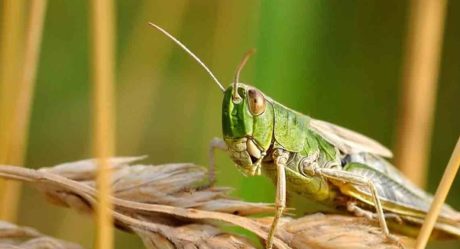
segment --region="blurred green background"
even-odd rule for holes
[[[376,139],[391,148],[395,145],[398,111],[409,6],[407,1],[288,1],[184,1],[136,1],[120,0],[116,2],[117,20],[117,81],[116,85],[117,155],[149,155],[148,162],[153,164],[187,161],[207,165],[208,145],[212,137],[221,136],[221,93],[208,76],[191,58],[164,36],[147,25],[148,20],[155,22],[180,39],[206,63],[223,82],[230,83],[236,67],[245,51],[250,48],[257,48],[257,53],[242,73],[242,81],[254,85],[279,102],[313,117],[326,120],[353,129]],[[89,15],[88,1],[66,1],[49,1],[31,123],[26,165],[34,168],[91,157],[91,103]],[[434,191],[460,132],[459,98],[460,94],[460,1],[451,1],[448,5],[436,107],[429,173],[429,191]],[[46,203],[36,191],[25,187],[21,205],[19,224],[32,226],[50,235],[80,243],[90,249],[95,230],[91,219]],[[235,187],[234,195],[247,200],[273,202],[273,185],[263,177],[246,178],[240,174],[226,154],[218,153],[218,184]],[[116,248],[143,248],[140,240],[134,236],[117,231]],[[447,202],[460,210],[460,179],[458,176]],[[432,243],[433,248],[454,248],[459,242]]]

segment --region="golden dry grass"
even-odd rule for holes
[[[25,150],[28,138],[29,123],[40,49],[43,26],[46,10],[47,0],[35,0],[31,1],[25,35],[24,49],[21,45],[22,31],[21,27],[23,16],[25,12],[25,7],[23,1],[5,1],[3,34],[2,61],[1,99],[3,100],[0,104],[1,111],[0,130],[0,162],[8,163],[18,165],[23,165],[25,154]],[[2,205],[0,212],[0,217],[9,220],[15,220],[17,215],[17,207],[20,194],[20,185],[12,182],[0,182],[0,198],[2,203],[9,203],[9,205]],[[22,57],[22,50],[24,53]]]
[[[98,158],[99,170],[97,175],[98,203],[96,210],[96,219],[97,233],[95,243],[95,248],[100,249],[109,249],[113,248],[113,230],[112,226],[113,220],[111,212],[112,206],[110,199],[112,193],[110,181],[111,177],[111,168],[109,164],[108,158],[114,154],[115,147],[114,128],[114,91],[113,87],[114,81],[114,40],[115,34],[114,19],[114,4],[112,0],[96,0],[91,2],[92,6],[91,11],[92,26],[93,78],[94,89],[93,96],[93,139],[94,155]]]
[[[409,29],[406,43],[405,62],[403,75],[402,94],[400,100],[400,107],[396,149],[396,163],[407,177],[417,185],[423,188],[426,183],[427,166],[430,152],[431,137],[436,99],[437,87],[443,37],[444,23],[446,12],[447,0],[412,0],[410,6]]]
[[[250,203],[228,197],[229,188],[209,186],[206,169],[189,163],[160,165],[156,166],[132,163],[141,158],[114,158],[109,161],[114,171],[111,182],[115,196],[111,199],[115,207],[111,212],[118,228],[138,234],[147,248],[255,248],[258,244],[239,235],[222,231],[219,223],[241,227],[250,231],[262,239],[266,238],[272,217],[255,218],[251,216],[273,213],[273,206],[263,203]],[[279,248],[352,248],[398,248],[398,246],[387,241],[376,224],[364,218],[339,215],[330,215],[316,214],[297,219],[287,217],[283,218],[281,227],[278,231],[275,245]],[[0,167],[0,176],[27,182],[40,189],[51,202],[62,206],[69,207],[82,213],[91,214],[95,212],[97,196],[96,186],[97,160],[84,160],[36,170],[10,166]],[[411,240],[400,236],[405,245],[411,245]]]
[[[28,227],[22,227],[8,222],[0,221],[0,248],[9,249],[84,249],[80,245],[73,243],[68,242],[53,238],[49,236],[43,234],[32,228]]]
[[[440,213],[442,207],[450,190],[456,176],[457,176],[458,170],[460,166],[460,137],[459,137],[453,152],[449,161],[437,190],[435,196],[431,205],[430,210],[424,222],[417,239],[417,243],[415,248],[420,249],[425,248],[431,233],[438,217]]]
[[[18,84],[14,84],[19,80],[21,57],[22,31],[23,18],[24,14],[22,1],[9,0],[4,2],[2,17],[2,40],[0,43],[1,48],[0,63],[0,163],[15,163],[9,159],[11,152],[11,141],[15,141],[12,137],[14,114],[14,103],[18,93]],[[8,220],[15,220],[16,216],[16,203],[18,198],[16,193],[18,188],[17,183],[0,180],[0,203],[11,202],[11,205],[0,205],[0,218]]]

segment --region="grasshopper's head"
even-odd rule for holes
[[[243,172],[249,175],[259,174],[261,161],[269,148],[272,140],[274,122],[273,117],[273,108],[262,93],[258,90],[252,87],[239,83],[239,74],[242,69],[254,50],[248,51],[237,69],[235,78],[234,85],[226,89],[222,85],[207,66],[192,52],[183,44],[173,36],[157,25],[153,23],[148,23],[153,27],[160,31],[173,41],[199,63],[211,77],[219,88],[224,92],[223,109],[222,117],[224,138],[230,150],[232,159],[239,165]]]
[[[255,88],[238,82],[236,90],[234,85],[228,87],[224,93],[224,97],[222,107],[222,126],[224,139],[229,149],[231,157],[244,173],[248,175],[255,175],[260,174],[260,164],[271,144],[273,133],[274,120],[273,117],[273,108],[262,92]]]

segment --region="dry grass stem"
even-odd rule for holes
[[[27,142],[29,122],[32,102],[35,85],[35,80],[38,63],[41,40],[42,33],[47,1],[45,0],[33,0],[31,2],[26,33],[26,37],[24,58],[17,91],[17,95],[12,104],[12,108],[10,130],[9,140],[5,141],[8,147],[7,152],[7,162],[16,165],[22,165],[24,160],[25,150]],[[8,183],[4,194],[5,198],[3,199],[4,203],[8,203],[9,214],[10,220],[15,218],[18,203],[20,196],[20,184],[16,183]]]
[[[24,59],[23,68],[22,66],[18,95],[15,100],[13,124],[12,135],[10,143],[11,148],[9,158],[12,163],[22,165],[28,135],[28,131],[31,107],[35,85],[35,81],[39,58],[42,33],[46,10],[47,0],[33,0],[31,2],[26,33],[26,37]]]
[[[419,234],[416,245],[415,249],[421,249],[425,248],[431,233],[447,196],[450,189],[459,169],[460,165],[460,136],[455,148],[449,161],[440,183],[437,190],[434,198],[429,212],[425,219],[425,220]]]
[[[97,233],[95,243],[95,248],[100,249],[109,249],[113,248],[113,227],[112,229],[113,218],[110,213],[112,206],[109,198],[112,194],[110,181],[111,177],[111,172],[108,158],[113,155],[115,146],[114,131],[114,119],[113,117],[114,107],[113,89],[114,77],[114,6],[112,0],[95,0],[91,1],[92,7],[91,11],[92,25],[93,64],[94,102],[93,107],[94,155],[98,158],[99,170],[97,175],[98,203],[96,210],[96,214]]]
[[[406,51],[406,59],[403,78],[403,93],[401,96],[401,109],[398,133],[398,140],[396,146],[397,163],[405,175],[411,180],[419,186],[424,187],[426,179],[426,170],[430,146],[433,118],[437,88],[437,83],[442,43],[445,16],[447,0],[411,0],[411,11],[409,19],[409,33],[407,38]]]
[[[139,235],[147,248],[255,248],[259,245],[239,235],[222,231],[222,224],[232,225],[244,228],[252,232],[262,239],[266,238],[271,218],[255,218],[251,216],[272,213],[273,207],[264,203],[249,203],[228,197],[230,188],[212,186],[208,185],[206,169],[189,163],[160,165],[156,166],[139,164],[130,165],[141,158],[112,158],[109,164],[113,167],[112,186],[114,196],[111,200],[114,206],[112,213],[116,226],[124,230],[132,231]],[[346,216],[316,214],[297,219],[283,217],[281,227],[278,231],[275,244],[279,248],[367,248],[371,245],[375,248],[399,248],[387,242],[377,226],[366,219]],[[92,214],[96,203],[95,183],[97,168],[95,160],[86,160],[35,170],[11,166],[0,167],[0,176],[28,182],[37,187],[54,203],[75,209],[84,213]]]
[[[21,60],[21,49],[23,30],[22,26],[24,17],[24,2],[19,0],[5,0],[2,7],[1,22],[1,30],[2,32],[0,44],[0,136],[0,163],[5,164],[16,164],[10,160],[9,155],[11,152],[11,142],[15,139],[12,137],[14,112],[14,106],[18,91],[19,72]],[[13,190],[17,187],[17,183],[0,180],[0,203],[17,199]],[[0,218],[11,221],[16,219],[16,210],[13,203],[10,205],[0,205]]]
[[[7,249],[82,249],[82,247],[74,243],[67,242],[44,235],[32,228],[26,227],[20,227],[16,225],[6,222],[0,220],[0,248]]]

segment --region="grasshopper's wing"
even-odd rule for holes
[[[310,124],[311,129],[320,135],[330,143],[334,145],[341,151],[346,154],[350,154],[362,152],[366,152],[385,157],[393,157],[392,152],[387,148],[376,141],[363,135],[345,128],[324,121],[313,119],[311,119]]]

